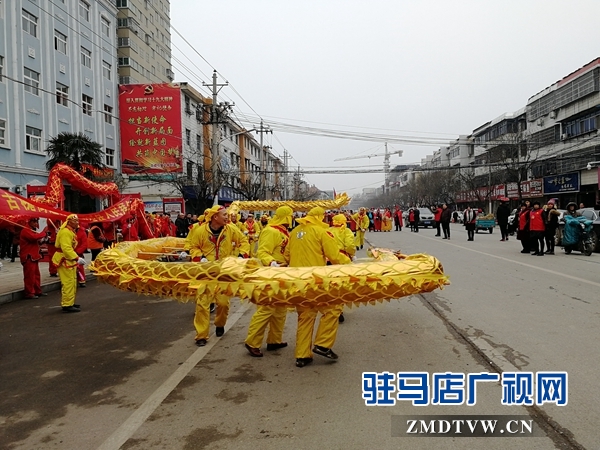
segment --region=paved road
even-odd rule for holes
[[[455,225],[451,241],[441,240],[430,230],[367,234],[372,244],[402,249],[406,253],[426,252],[440,258],[453,283],[442,291],[348,311],[335,347],[341,359],[334,363],[319,357],[311,367],[295,368],[292,347],[266,354],[262,359],[251,358],[242,347],[253,307],[234,301],[226,334],[219,339],[213,337],[206,348],[194,347],[192,325],[193,305],[121,292],[94,282],[78,294],[84,311],[78,314],[60,313],[58,292],[49,297],[0,305],[0,449],[239,449],[390,448],[508,449],[599,448],[600,397],[594,378],[599,358],[597,327],[600,255],[585,257],[574,254],[539,257],[520,254],[518,241],[499,242],[497,234],[477,234],[474,242],[467,242],[461,227]],[[546,405],[530,408],[501,405],[502,389],[499,383],[480,383],[476,405],[416,407],[405,401],[392,406],[366,406],[362,396],[362,372],[402,371],[471,373],[498,371],[569,371],[569,402],[567,406]],[[391,419],[397,415],[462,415],[515,414],[533,417],[545,431],[543,437],[533,438],[400,438],[391,436]],[[288,314],[287,341],[294,342],[295,314]]]

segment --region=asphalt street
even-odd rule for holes
[[[77,293],[82,313],[62,314],[58,291],[44,298],[0,304],[0,448],[5,449],[270,449],[431,449],[600,449],[600,395],[595,378],[600,354],[598,343],[600,253],[587,257],[577,253],[538,257],[521,254],[519,241],[500,242],[499,234],[477,233],[473,242],[468,242],[463,227],[453,224],[451,240],[442,240],[429,230],[366,234],[372,245],[437,256],[452,282],[442,291],[346,310],[334,349],[341,357],[336,363],[316,355],[313,365],[295,368],[293,351],[297,315],[290,311],[284,336],[291,346],[252,359],[242,345],[254,307],[234,298],[225,336],[212,336],[206,348],[194,346],[193,305],[123,292],[94,281]],[[566,371],[568,375],[568,405],[504,406],[501,383],[479,383],[476,404],[414,406],[408,401],[398,401],[392,406],[367,406],[363,397],[363,372],[472,373]],[[392,437],[392,422],[403,416],[430,415],[521,415],[534,421],[542,437],[431,437]]]

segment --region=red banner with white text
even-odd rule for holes
[[[129,174],[181,173],[183,170],[181,124],[181,96],[179,84],[131,84],[119,86],[119,106],[121,122],[121,145],[122,173]]]

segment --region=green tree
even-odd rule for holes
[[[63,132],[50,139],[49,144],[46,150],[48,154],[49,158],[46,164],[46,168],[49,172],[56,164],[62,163],[69,166],[90,180],[94,178],[91,168],[102,170],[106,167],[103,162],[104,158],[104,151],[101,145],[91,139],[83,133],[73,133]],[[88,210],[93,206],[88,205],[84,208],[87,211],[80,211],[80,193],[72,190],[67,207],[67,210],[78,213],[83,212],[93,212]]]

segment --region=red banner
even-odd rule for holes
[[[122,172],[127,174],[183,172],[181,122],[181,97],[179,85],[175,84],[148,84],[119,85],[119,106],[121,122],[121,146]]]
[[[39,217],[63,220],[71,213],[48,206],[36,203],[25,198],[11,193],[7,191],[0,191],[0,222],[5,218],[12,221],[16,219],[20,220],[27,217]],[[88,214],[78,214],[81,223],[106,222],[118,220],[137,211],[143,211],[143,205],[140,200],[134,199],[127,199],[121,201],[110,207],[102,211]]]

